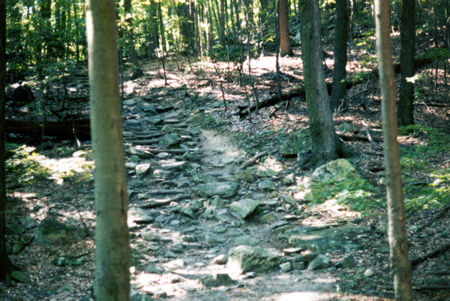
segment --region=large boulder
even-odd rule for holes
[[[241,273],[252,272],[267,272],[278,268],[280,263],[282,259],[282,254],[277,251],[273,249],[268,249],[257,247],[250,246],[246,245],[241,245],[231,249],[229,252],[229,266],[233,269],[238,269]]]

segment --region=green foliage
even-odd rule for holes
[[[336,199],[339,204],[348,206],[352,210],[360,211],[364,212],[376,208],[384,207],[384,201],[379,197],[380,193],[379,190],[363,178],[349,174],[345,179],[331,179],[327,181],[318,183],[311,183],[307,190],[306,198],[313,203],[321,203],[330,199]]]
[[[9,144],[7,147],[8,151],[13,153],[11,157],[6,160],[6,174],[8,175],[7,179],[8,183],[13,181],[20,185],[24,185],[31,184],[35,182],[49,177],[49,170],[41,165],[39,162],[41,155],[35,152],[35,147],[28,146],[24,145],[18,147],[14,149],[14,145]]]
[[[449,59],[450,58],[450,54],[449,49],[445,48],[430,48],[432,49],[428,49],[420,58],[427,59],[431,59],[435,62]]]
[[[425,127],[421,125],[411,125],[399,128],[399,135],[408,135],[415,138],[420,139],[421,143],[417,143],[411,146],[401,148],[401,161],[402,169],[421,171],[428,169],[428,163],[431,157],[440,156],[445,152],[449,152],[450,136],[436,129]]]
[[[420,125],[411,125],[399,128],[399,135],[407,135],[420,141],[411,146],[401,148],[401,159],[402,171],[407,174],[411,174],[422,173],[427,174],[428,180],[423,183],[419,182],[414,178],[404,176],[405,204],[407,208],[412,209],[420,207],[424,209],[432,208],[449,202],[450,198],[450,189],[448,184],[450,181],[450,169],[447,167],[439,170],[435,170],[435,166],[430,165],[430,162],[438,160],[439,161],[447,157],[450,150],[450,136],[436,129],[427,127]],[[429,185],[427,181],[432,181]]]
[[[231,37],[224,37],[223,41],[218,42],[212,47],[211,51],[210,56],[213,60],[228,61],[236,63],[240,63],[245,59],[246,47],[242,42],[235,38]]]

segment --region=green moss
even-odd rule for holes
[[[31,184],[44,178],[49,178],[49,170],[41,165],[39,162],[41,155],[35,152],[35,147],[23,145],[16,148],[11,148],[7,151],[12,154],[6,161],[6,166],[7,182],[13,184],[26,185]]]

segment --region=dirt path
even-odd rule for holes
[[[176,300],[334,300],[339,290],[336,277],[330,272],[336,270],[336,262],[331,262],[316,270],[308,266],[319,253],[308,247],[295,247],[280,239],[280,234],[299,227],[299,217],[293,216],[281,206],[276,191],[281,184],[274,181],[275,189],[264,189],[255,175],[248,174],[249,179],[236,176],[237,163],[243,162],[244,154],[228,138],[208,130],[199,130],[184,121],[190,118],[185,112],[174,107],[153,105],[138,98],[126,102],[129,117],[125,123],[125,136],[129,144],[127,166],[129,171],[131,194],[130,225],[132,233],[133,259],[135,266],[132,277],[132,286],[136,300],[147,300],[165,298]],[[270,250],[279,253],[278,263],[260,272],[257,267],[265,264],[264,259],[257,259],[252,268],[242,273],[242,263],[231,263],[230,250],[243,245],[263,251]],[[256,200],[258,209],[243,218],[231,207],[243,200]],[[326,222],[320,226],[306,231],[322,230],[328,228]],[[151,136],[160,136],[155,139],[147,139]],[[313,235],[324,235],[319,231]]]

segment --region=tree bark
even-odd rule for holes
[[[96,246],[96,262],[95,282],[94,286],[97,300],[110,300],[125,301],[130,299],[130,277],[129,273],[130,259],[129,234],[127,224],[127,191],[122,132],[121,111],[119,95],[118,73],[117,32],[115,21],[115,0],[88,0],[86,4],[86,16],[88,47],[91,113],[92,142],[96,167],[95,176],[95,200],[96,222],[95,236]]]
[[[346,94],[346,85],[345,81],[346,75],[347,51],[348,25],[348,0],[336,0],[336,20],[335,29],[334,52],[334,57],[335,59],[333,73],[333,80],[331,98],[331,103],[332,109],[336,109]]]
[[[400,56],[401,72],[400,95],[398,106],[398,113],[399,125],[402,126],[410,125],[414,123],[414,84],[407,81],[407,78],[414,76],[415,70],[414,64],[415,48],[415,16],[416,12],[415,3],[416,0],[402,0],[401,4],[400,27],[401,51]]]
[[[329,98],[326,86],[322,63],[323,61],[323,53],[321,43],[320,14],[318,0],[306,0],[300,2],[301,26],[303,70],[305,87],[306,98],[308,110],[312,142],[312,153],[311,157],[308,161],[308,166],[315,166],[337,158],[338,152],[340,146],[335,133]]]
[[[0,282],[6,279],[9,272],[10,265],[6,250],[5,226],[6,212],[6,197],[5,174],[5,102],[6,96],[5,91],[6,69],[6,0],[0,0]]]
[[[392,54],[390,36],[390,13],[389,0],[375,0],[376,43],[377,47],[380,79],[380,83],[382,98],[382,114],[384,145],[384,153],[386,180],[388,215],[388,232],[390,252],[390,261],[394,279],[395,299],[404,301],[413,300],[412,296],[411,279],[411,268],[408,255],[407,238],[405,220],[405,212],[403,200],[400,164],[399,147],[397,139],[397,124],[395,108],[396,98],[396,91],[392,58]]]
[[[124,4],[125,20],[126,26],[125,31],[127,35],[126,42],[127,40],[127,45],[128,55],[130,59],[132,66],[133,73],[132,74],[132,79],[140,78],[143,74],[142,68],[140,66],[138,57],[135,46],[133,29],[132,14],[132,7],[131,0],[124,0]]]
[[[289,29],[289,24],[288,5],[287,0],[278,0],[279,15],[278,16],[279,27],[280,37],[280,56],[283,56],[292,55],[292,51],[291,47]]]

